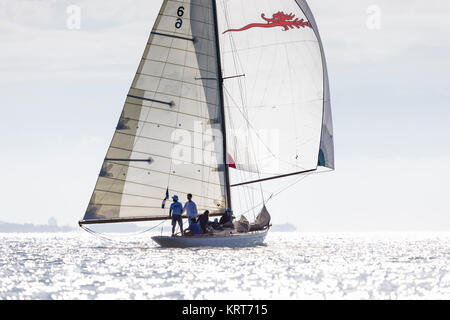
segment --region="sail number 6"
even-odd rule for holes
[[[180,18],[183,17],[184,13],[184,9],[186,9],[182,6],[181,6],[178,8],[177,15],[179,18],[177,18],[175,25],[176,28],[179,29],[182,27],[183,22],[184,21]]]

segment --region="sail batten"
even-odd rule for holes
[[[163,33],[159,32],[151,32],[151,34],[161,36],[170,37],[174,38],[179,39],[190,41],[195,41],[195,38],[189,38],[176,35]]]
[[[161,190],[165,192],[164,188],[158,186],[150,185],[132,181],[127,181],[128,183],[133,184],[139,185],[141,187],[145,187],[145,195],[143,196],[155,195],[152,198],[156,199],[161,192]],[[99,187],[97,190],[98,192],[122,194],[136,196],[142,196],[140,195],[134,194],[126,192],[109,190],[103,190]],[[213,198],[211,198],[206,195],[202,194],[197,194],[194,192],[192,192],[193,196],[198,197],[203,197],[212,200],[216,200]],[[176,190],[174,189],[170,191],[178,194],[182,194],[183,190]],[[125,182],[125,180],[123,180],[115,178],[106,178],[109,179],[116,180],[120,181]]]
[[[177,112],[170,109],[164,109],[153,105],[151,106],[145,105],[145,101],[144,103],[140,105],[136,103],[126,102],[131,108],[132,107],[136,106],[142,108],[140,109],[151,108],[153,112],[161,111],[166,112],[172,112],[176,114],[194,117],[199,119],[201,120],[212,121],[211,117],[206,117],[201,115],[185,112],[179,111],[183,106],[180,106],[180,109],[179,108]],[[125,119],[127,118],[133,120],[139,121],[145,123],[158,123],[156,122],[150,121],[147,119],[140,119],[132,118],[128,116],[124,116],[123,118]],[[204,103],[201,101],[197,101],[193,100],[193,102]],[[165,124],[160,124],[163,125]]]
[[[168,106],[173,106],[174,103],[172,102],[161,101],[159,100],[146,98],[132,95],[127,95],[127,97],[136,99],[149,101],[158,103],[163,104],[170,105]]]

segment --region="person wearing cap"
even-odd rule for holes
[[[219,221],[219,224],[223,226],[224,228],[228,228],[233,227],[233,222],[234,216],[232,215],[233,211],[231,209],[227,208],[226,212],[222,215]]]
[[[180,227],[181,233],[183,236],[183,225],[182,216],[183,208],[182,204],[178,201],[178,197],[179,196],[175,195],[171,198],[173,199],[173,203],[171,204],[169,214],[169,219],[171,216],[172,220],[172,236],[174,236],[176,223],[178,222],[178,223]]]
[[[184,213],[185,211],[188,219],[189,225],[191,224],[192,218],[195,220],[196,220],[198,212],[197,213],[197,208],[196,204],[192,201],[192,194],[187,194],[187,198],[188,200],[185,204],[183,210]]]

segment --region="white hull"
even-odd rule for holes
[[[212,235],[192,236],[155,236],[151,238],[162,247],[178,248],[199,247],[230,247],[234,248],[239,247],[251,247],[263,244],[268,231],[267,229],[263,231],[259,231],[247,233],[235,233],[223,236]]]

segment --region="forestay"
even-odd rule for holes
[[[208,0],[176,1],[163,1],[163,3],[135,77],[126,99],[125,105],[101,170],[83,222],[149,219],[167,217],[169,210],[160,208],[167,189],[171,195],[176,194],[183,200],[187,193],[192,193],[199,210],[223,211],[227,202],[225,174],[223,163],[224,156],[221,109],[219,105],[219,91],[218,60],[215,36],[212,1]]]

